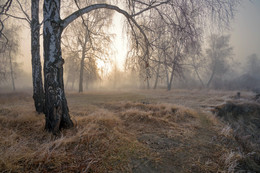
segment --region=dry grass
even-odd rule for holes
[[[130,158],[140,158],[148,154],[147,149],[139,143],[123,129],[121,120],[111,112],[101,109],[87,116],[74,116],[73,118],[77,123],[76,127],[69,130],[63,131],[60,137],[56,137],[44,131],[44,116],[35,114],[31,107],[30,112],[19,107],[19,109],[11,108],[1,108],[0,121],[0,156],[1,154],[0,167],[0,171],[23,172],[69,172],[73,171],[92,172],[105,172],[109,170],[129,170],[127,164]],[[1,106],[11,107],[9,104]],[[14,97],[12,100],[16,100]]]
[[[260,172],[260,125],[259,127],[260,121],[260,105],[253,101],[247,101],[235,100],[237,101],[228,102],[222,105],[217,106],[215,110],[218,116],[225,122],[230,125],[226,126],[222,131],[223,134],[228,137],[233,136],[240,145],[240,153],[235,155],[239,155],[239,162],[236,162],[237,166],[236,168],[241,169],[247,169],[253,172]],[[236,164],[232,164],[234,168]]]
[[[232,129],[224,124],[212,114],[208,114],[200,110],[196,111],[191,108],[165,103],[165,99],[150,97],[148,93],[141,94],[136,92],[96,92],[81,94],[67,94],[68,101],[72,118],[76,125],[75,128],[62,131],[61,136],[56,137],[44,131],[44,115],[39,115],[34,112],[32,98],[27,94],[0,94],[0,172],[173,172],[232,172],[243,157],[238,150],[239,146],[234,138]],[[172,92],[169,97],[174,97]]]

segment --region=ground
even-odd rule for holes
[[[133,90],[131,91],[89,91],[83,94],[67,93],[67,97],[71,116],[75,124],[74,128],[62,131],[60,136],[54,136],[44,130],[44,115],[35,113],[31,94],[25,92],[15,93],[0,93],[0,172],[132,172],[136,173],[159,172],[231,172],[251,170],[253,172],[258,172],[257,167],[252,170],[245,160],[245,155],[254,151],[244,151],[232,127],[211,112],[214,107],[235,99],[236,91],[192,90],[175,90],[171,91],[159,90]],[[248,100],[255,95],[250,92],[241,92],[241,99]]]

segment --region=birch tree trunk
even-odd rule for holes
[[[147,89],[150,89],[149,76],[148,66],[147,68],[146,66],[146,83]]]
[[[37,112],[40,113],[44,111],[44,96],[42,78],[42,70],[40,58],[40,33],[39,14],[39,0],[31,0],[31,47],[31,51],[32,61],[31,59],[32,67],[33,89],[33,96],[35,107]]]
[[[15,88],[14,75],[13,66],[11,54],[11,48],[9,51],[9,58],[10,68],[11,78],[13,91],[17,90]]]
[[[82,54],[80,66],[80,70],[79,81],[79,93],[82,92],[83,92],[83,77],[84,69],[84,65],[85,53],[83,48]]]
[[[87,37],[87,30],[85,33],[85,39],[84,37],[83,44],[81,40],[82,53],[81,60],[80,69],[79,84],[79,93],[82,92],[83,92],[83,82],[84,68],[84,64],[86,51]],[[80,38],[79,39],[80,41]]]
[[[73,92],[74,88],[75,80],[77,79],[73,78],[71,86],[71,89]]]
[[[194,67],[195,72],[200,82],[202,87],[204,88],[205,86],[203,81],[202,80],[196,67]]]
[[[67,102],[64,91],[63,72],[63,68],[64,60],[61,55],[61,37],[62,31],[60,15],[60,0],[45,0],[43,8],[44,12],[44,24],[43,28],[44,44],[44,68],[45,90],[45,114],[46,120],[45,129],[55,134],[59,132],[63,128],[68,128],[73,127],[73,123],[70,118]]]
[[[216,65],[215,63],[210,77],[209,81],[208,81],[206,86],[207,86],[208,89],[210,85],[212,81],[212,80],[214,77],[216,69]]]
[[[133,18],[125,11],[121,9],[116,6],[105,4],[97,4],[88,6],[82,9],[76,11],[67,17],[63,20],[61,20],[60,15],[60,0],[44,0],[43,10],[44,14],[44,24],[43,28],[44,46],[44,74],[45,104],[45,116],[46,120],[45,129],[55,134],[59,132],[60,129],[73,127],[73,122],[71,121],[68,108],[64,90],[63,73],[63,68],[64,60],[61,54],[61,36],[63,29],[80,16],[93,10],[104,8],[114,10],[122,14],[134,24],[140,31],[143,35],[148,44],[148,39],[141,28]]]
[[[161,64],[159,62],[156,73],[156,77],[153,89],[156,89],[157,87],[159,77],[160,67]],[[160,62],[160,57],[159,60]]]
[[[167,86],[168,91],[170,91],[172,87],[172,83],[175,70],[175,63],[173,62],[171,74],[169,83],[168,84],[168,88]]]
[[[164,62],[166,77],[166,84],[168,90],[169,84],[169,78],[168,69],[167,65],[165,51],[164,54]]]
[[[215,40],[213,43],[213,49],[211,55],[212,60],[213,58],[213,64],[214,62],[212,72],[210,78],[207,83],[206,87],[209,88],[210,85],[214,77],[216,69],[216,66],[217,56],[215,52]]]

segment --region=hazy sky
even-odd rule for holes
[[[231,27],[231,43],[234,48],[235,57],[240,59],[243,63],[245,61],[247,56],[254,53],[258,54],[258,57],[260,57],[260,0],[254,0],[252,3],[248,2],[243,3],[241,7],[238,9],[238,13],[236,14],[235,19],[232,23]]]
[[[237,58],[243,62],[249,54],[256,53],[260,58],[260,0],[254,0],[252,3],[248,2],[243,3],[241,7],[239,8],[234,20],[231,25],[231,31],[230,29],[231,37],[231,43],[234,49],[235,57],[233,58]],[[126,45],[125,40],[122,42],[121,38],[126,37],[122,33],[123,26],[119,26],[122,19],[121,17],[115,16],[115,20],[113,23],[117,34],[118,34],[114,41],[115,41],[114,46],[118,48],[118,54],[116,58],[120,61],[118,65],[125,62],[121,59],[126,54],[121,50],[127,51],[125,47]],[[30,44],[30,36],[29,29],[24,29],[24,33],[22,37],[21,46],[21,53],[23,54],[23,58],[19,59],[24,63],[24,69],[31,72],[31,67]]]

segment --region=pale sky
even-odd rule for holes
[[[242,4],[242,6],[238,9],[238,13],[236,14],[235,19],[232,23],[231,28],[232,26],[231,33],[231,43],[234,49],[235,57],[235,58],[239,58],[243,63],[248,55],[255,53],[260,57],[260,0],[254,0],[252,3],[248,2]]]

